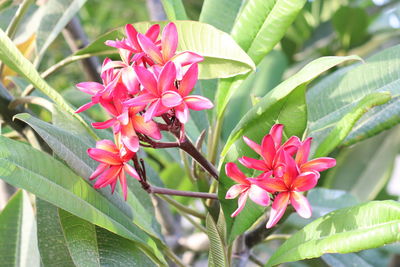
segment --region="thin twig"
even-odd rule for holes
[[[185,196],[186,197],[204,198],[211,199],[217,199],[217,195],[203,192],[183,191],[165,188],[158,187],[154,186],[150,186],[149,191],[149,193],[159,194],[166,195]]]
[[[158,197],[162,199],[166,202],[173,206],[179,211],[184,212],[191,215],[203,220],[205,219],[205,215],[192,209],[188,207],[183,205],[177,201],[168,196],[164,195],[158,195]]]
[[[265,237],[264,242],[270,241],[273,240],[285,240],[289,239],[292,235],[288,234],[271,234],[273,235],[269,235],[266,239]]]
[[[251,254],[249,256],[249,260],[256,264],[257,265],[261,267],[265,266],[264,265],[255,255]]]
[[[185,218],[196,228],[200,231],[206,233],[207,233],[207,229],[205,227],[198,223],[192,218],[188,215],[183,212],[182,212],[178,210],[177,211]]]

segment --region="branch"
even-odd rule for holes
[[[185,191],[176,190],[172,189],[164,188],[153,186],[149,186],[148,190],[147,190],[149,193],[167,195],[183,196],[187,197],[206,198],[213,199],[217,199],[217,195],[215,194],[201,192]]]

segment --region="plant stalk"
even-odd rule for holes
[[[217,199],[217,195],[203,192],[183,191],[165,188],[158,187],[154,186],[150,186],[148,190],[150,192],[148,193],[167,195],[183,196],[187,197],[206,198]]]

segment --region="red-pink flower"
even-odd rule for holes
[[[128,164],[134,155],[134,153],[124,148],[117,139],[117,146],[111,140],[101,140],[96,143],[96,148],[89,148],[87,152],[91,158],[99,162],[99,165],[90,177],[90,181],[96,178],[99,178],[94,185],[94,188],[98,189],[110,185],[113,193],[118,180],[120,181],[125,201],[127,198],[127,191],[126,172],[135,179],[140,180],[140,178],[135,169]]]
[[[273,171],[274,177],[282,177],[284,172],[285,164],[284,160],[282,156],[282,151],[286,150],[289,154],[294,155],[301,144],[301,142],[299,138],[295,136],[290,137],[282,146],[281,144],[283,129],[284,126],[281,124],[275,124],[271,129],[269,133],[263,139],[261,145],[258,144],[253,141],[245,136],[243,138],[247,145],[251,147],[256,153],[260,155],[262,159],[256,159],[244,156],[238,160],[239,162],[248,168],[250,168],[266,172]]]
[[[255,184],[251,182],[251,178],[247,178],[245,174],[239,169],[235,163],[230,162],[226,164],[225,169],[227,176],[239,184],[234,185],[228,190],[225,199],[233,199],[239,196],[238,202],[238,206],[237,210],[232,213],[230,217],[235,217],[241,212],[245,205],[248,197],[253,201],[258,204],[264,206],[269,206],[270,198],[268,192],[264,190]]]

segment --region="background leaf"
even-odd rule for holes
[[[199,21],[210,24],[219,29],[227,33],[230,33],[234,22],[237,16],[242,5],[243,0],[221,0],[217,1],[209,0],[204,0],[202,8],[200,15]]]
[[[188,19],[187,16],[184,6],[181,0],[161,0],[161,4],[162,3],[166,14],[169,20],[186,20]]]

